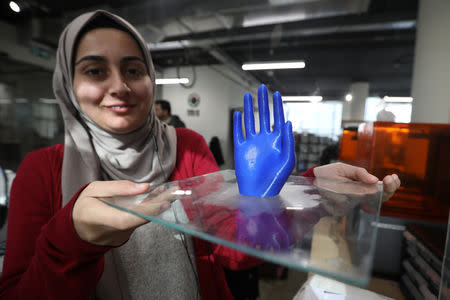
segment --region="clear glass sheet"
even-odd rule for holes
[[[378,220],[382,196],[382,184],[368,185],[358,183],[294,176],[290,177],[277,197],[250,197],[240,195],[234,171],[226,170],[210,174],[167,183],[153,188],[151,192],[134,197],[119,197],[104,199],[105,202],[117,208],[205,240],[230,247],[265,260],[299,270],[321,274],[342,281],[361,286],[367,284],[371,271],[376,239]],[[152,199],[161,193],[170,193],[176,195],[169,209],[156,216],[147,215],[145,211]]]

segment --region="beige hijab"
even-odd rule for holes
[[[171,174],[175,165],[176,155],[176,134],[174,128],[161,123],[155,115],[153,105],[146,121],[139,129],[127,134],[114,134],[107,132],[98,126],[82,112],[74,95],[73,88],[73,69],[72,62],[75,51],[74,47],[79,34],[86,25],[99,16],[107,17],[128,31],[135,39],[142,50],[149,74],[153,83],[153,94],[155,94],[155,73],[150,54],[143,39],[133,26],[123,19],[105,11],[97,11],[83,14],[72,21],[63,32],[60,38],[56,61],[56,66],[53,78],[53,88],[61,109],[65,125],[65,147],[62,174],[62,186],[63,206],[67,203],[80,187],[92,181],[102,179],[126,179],[138,182],[144,182],[159,183],[165,181]],[[158,145],[155,149],[154,137]]]
[[[131,24],[121,18],[105,11],[98,10],[79,16],[68,25],[60,37],[55,70],[53,78],[53,88],[61,109],[65,125],[65,146],[62,170],[62,202],[64,206],[82,186],[94,180],[115,179],[127,179],[137,182],[161,183],[168,179],[174,169],[176,157],[176,133],[173,127],[161,124],[155,115],[153,105],[146,121],[141,127],[131,133],[120,135],[107,132],[98,126],[81,111],[73,91],[73,71],[72,60],[75,53],[75,44],[86,25],[99,16],[108,18],[129,32],[135,39],[142,50],[155,92],[155,73],[150,54],[143,39]],[[184,248],[173,231],[155,223],[151,222],[137,229],[125,245],[107,252],[105,259],[105,270],[97,287],[96,296],[101,299],[121,299],[138,298],[147,299],[149,295],[159,295],[158,298],[191,299],[195,297],[195,283]],[[191,242],[188,247],[191,256],[193,252]]]

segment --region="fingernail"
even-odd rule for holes
[[[136,183],[135,185],[136,189],[140,189],[147,188],[147,190],[150,186],[149,183]]]

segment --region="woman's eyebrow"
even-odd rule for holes
[[[145,62],[142,58],[135,56],[126,56],[124,57],[120,60],[125,61],[132,61],[137,60],[145,64]]]
[[[107,59],[101,56],[89,55],[83,57],[74,64],[77,65],[82,62],[84,61],[91,60],[103,62],[107,61],[105,60]]]

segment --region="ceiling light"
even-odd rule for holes
[[[392,97],[386,96],[382,99],[386,102],[409,103],[413,102],[413,98],[411,97]]]
[[[10,1],[9,4],[10,9],[17,13],[19,13],[21,10],[20,6],[15,2],[14,1]]]
[[[187,78],[164,78],[162,79],[156,79],[156,83],[157,85],[172,84],[187,84],[189,83],[189,79]]]
[[[291,61],[289,62],[277,62],[255,63],[246,63],[242,65],[242,69],[245,70],[260,70],[281,69],[294,69],[305,68],[305,62],[303,61]]]
[[[351,95],[350,93],[346,95],[345,98],[345,99],[347,102],[352,101],[353,97],[352,98],[352,93]]]
[[[304,101],[315,102],[319,102],[323,100],[323,97],[321,96],[282,96],[282,101],[287,102],[294,101]]]

